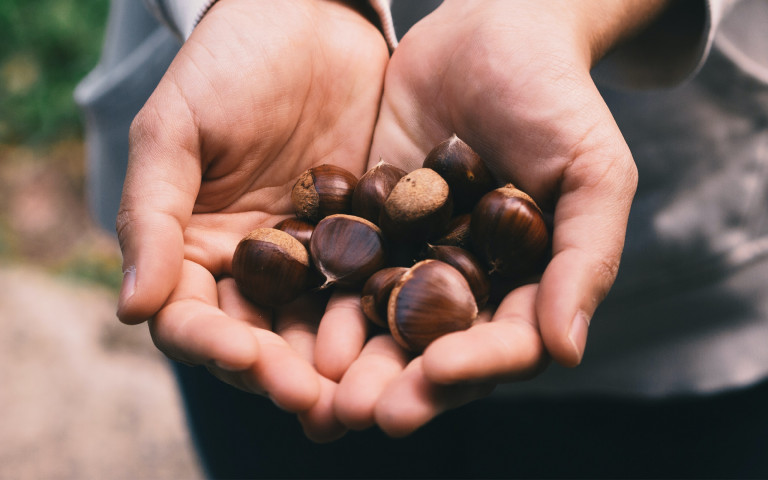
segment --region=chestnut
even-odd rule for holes
[[[441,234],[450,220],[453,209],[453,201],[449,187],[445,180],[432,169],[422,168],[413,171],[402,177],[391,191],[382,208],[379,220],[379,225],[387,237],[397,242],[406,242],[415,243],[426,240],[432,236]]]
[[[408,172],[381,160],[378,164],[364,174],[358,181],[353,193],[352,200],[352,213],[375,223],[378,222],[382,206],[397,182]]]
[[[381,327],[387,328],[387,307],[389,298],[391,291],[395,284],[399,279],[408,269],[404,267],[388,267],[380,270],[373,274],[364,284],[361,294],[361,306],[363,311],[367,318],[377,325]]]
[[[246,235],[237,245],[232,262],[232,275],[242,295],[257,305],[273,307],[287,303],[296,298],[307,289],[310,271],[309,255],[305,247],[296,239],[287,233],[280,230],[269,228],[258,228]]]
[[[540,264],[549,246],[549,234],[542,212],[530,196],[516,188],[511,183],[488,193],[479,200],[472,214],[470,228],[474,251],[489,268],[489,273],[517,277],[529,275]]]
[[[432,241],[433,244],[440,245],[447,245],[459,247],[467,250],[471,250],[471,238],[470,229],[471,213],[465,213],[454,217],[450,220],[443,234]]]
[[[329,215],[340,213],[349,213],[351,209],[352,194],[357,183],[356,176],[344,168],[331,164],[325,164],[308,169],[302,173],[292,189],[291,198],[297,217],[312,222],[316,222]]]
[[[289,217],[277,223],[273,228],[284,231],[292,236],[301,242],[308,251],[310,247],[310,239],[315,227],[313,223],[293,217]]]
[[[459,247],[440,245],[429,245],[427,251],[427,258],[439,260],[448,264],[457,269],[466,279],[475,298],[478,308],[482,309],[488,301],[491,288],[491,282],[482,265],[475,255],[468,251]]]
[[[435,339],[445,334],[470,328],[477,316],[478,309],[472,292],[466,280],[460,272],[446,263],[436,260],[428,259],[417,263],[402,275],[393,288],[388,303],[388,326],[393,337],[403,348],[419,354]]]
[[[325,278],[323,288],[335,285],[348,288],[359,287],[374,273],[384,267],[387,261],[383,236],[380,229],[374,224],[362,218],[344,214],[335,214],[324,218],[316,226],[310,241],[310,254],[315,267]]]
[[[496,186],[493,176],[480,156],[465,143],[455,135],[435,146],[428,154],[423,163],[423,167],[433,169],[446,180],[453,194],[456,211],[469,212],[480,198]]]

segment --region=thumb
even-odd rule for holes
[[[630,207],[637,183],[637,171],[631,155],[617,129],[616,142],[604,149],[590,150],[578,156],[565,170],[555,211],[553,239],[553,256],[542,277],[536,304],[541,334],[547,349],[555,360],[566,366],[578,366],[583,356],[591,317],[612,286],[617,274],[623,247]]]
[[[184,229],[190,218],[201,180],[197,130],[185,102],[173,101],[179,97],[158,95],[161,85],[135,119],[131,127],[129,162],[116,227],[123,258],[123,282],[118,302],[117,316],[123,323],[136,324],[152,317],[162,306],[178,282],[184,255]]]

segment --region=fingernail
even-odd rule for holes
[[[135,292],[136,280],[136,266],[129,266],[123,273],[123,280],[119,296],[118,306],[118,310],[132,297]]]
[[[590,316],[582,311],[578,311],[572,321],[569,332],[569,339],[573,346],[578,356],[578,361],[581,362],[586,345],[588,331],[590,323]]]

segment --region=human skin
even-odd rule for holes
[[[314,335],[328,299],[322,295],[309,295],[274,311],[251,305],[242,298],[230,276],[232,255],[239,240],[255,227],[271,226],[292,213],[290,190],[300,173],[314,165],[333,162],[361,176],[367,162],[389,52],[380,32],[358,11],[343,2],[308,0],[255,1],[228,0],[217,3],[197,26],[130,127],[130,158],[117,225],[125,274],[118,307],[118,318],[129,325],[148,320],[153,341],[167,356],[188,364],[206,366],[217,378],[247,391],[268,396],[282,409],[299,413],[309,437],[325,441],[345,432],[335,418],[315,415],[316,408],[330,404],[336,384],[318,374],[313,365]],[[333,317],[334,305],[344,305],[344,297],[333,297],[325,314]]]
[[[412,358],[387,336],[372,339],[349,366],[325,360],[331,348],[326,348],[325,324],[321,322],[316,349],[316,361],[321,374],[341,380],[333,403],[337,417],[350,428],[361,429],[376,424],[391,436],[406,436],[442,412],[489,394],[497,384],[527,379],[541,372],[551,359],[568,367],[579,365],[585,349],[588,326],[593,313],[610,288],[617,274],[630,206],[636,188],[637,172],[629,149],[590,76],[590,69],[610,48],[637,31],[662,10],[664,2],[473,1],[448,0],[406,34],[388,65],[383,99],[368,165],[373,165],[381,157],[408,170],[417,168],[432,147],[455,132],[484,158],[497,178],[516,184],[554,216],[553,257],[539,281],[513,290],[494,311],[485,311],[474,327],[436,339],[422,355]],[[347,323],[364,322],[364,318],[349,318]]]
[[[280,408],[298,413],[307,435],[317,441],[332,440],[348,428],[361,429],[376,424],[392,436],[407,435],[440,413],[490,393],[496,384],[527,378],[540,372],[552,358],[563,365],[578,365],[585,349],[588,321],[615,278],[637,174],[629,151],[588,73],[605,51],[652,18],[662,2],[474,1],[448,1],[408,33],[388,64],[382,36],[357,12],[342,3],[314,0],[270,2],[227,0],[218,3],[195,30],[131,129],[131,160],[117,225],[126,273],[117,316],[127,324],[149,320],[153,340],[171,359],[207,367],[220,379],[253,393],[269,395]],[[366,340],[367,326],[354,295],[309,295],[275,312],[252,306],[240,296],[228,275],[235,244],[250,228],[272,225],[290,213],[289,190],[298,175],[310,166],[331,161],[359,174],[382,157],[409,170],[419,166],[428,150],[455,132],[485,158],[498,178],[516,183],[554,215],[553,257],[540,282],[516,289],[470,330],[441,338],[414,359],[385,335]],[[379,105],[386,66],[386,87]]]

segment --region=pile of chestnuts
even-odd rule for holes
[[[444,334],[469,328],[487,302],[501,299],[511,288],[540,273],[550,256],[550,233],[542,212],[530,197],[510,184],[499,186],[480,157],[455,135],[436,146],[425,158],[422,168],[409,172],[382,161],[359,178],[341,167],[328,164],[313,167],[302,174],[292,189],[291,198],[296,215],[268,228],[257,228],[239,242],[233,258],[233,276],[242,294],[257,305],[275,307],[289,302],[308,290],[335,287],[360,291],[362,309],[373,324],[387,329],[401,346],[413,352],[422,352],[431,341]]]

